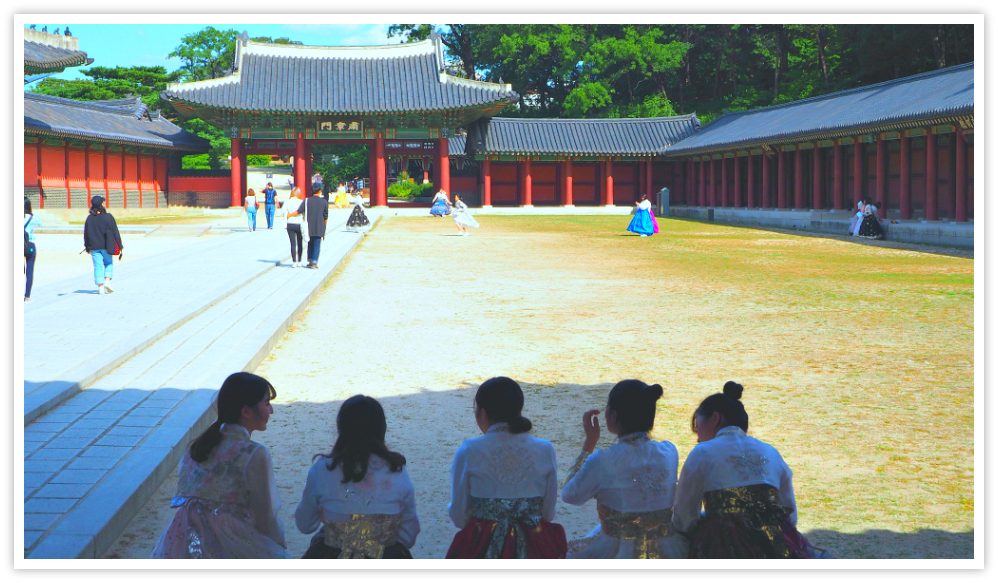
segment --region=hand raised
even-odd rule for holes
[[[593,409],[585,412],[583,416],[583,426],[586,438],[584,442],[583,449],[588,452],[593,452],[600,436],[600,427],[597,415],[601,412],[597,409]]]

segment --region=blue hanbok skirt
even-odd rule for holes
[[[430,213],[431,215],[440,216],[449,215],[451,212],[450,206],[442,199],[438,199],[437,201],[433,203]]]
[[[637,209],[630,223],[626,230],[641,235],[653,235],[655,231],[651,215],[648,209]]]

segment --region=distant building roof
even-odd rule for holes
[[[24,120],[25,132],[69,138],[197,152],[207,152],[211,146],[207,141],[178,127],[165,118],[161,117],[158,111],[150,112],[145,104],[138,98],[102,101],[81,101],[28,92],[24,94]]]
[[[725,114],[698,129],[693,135],[659,154],[693,154],[775,142],[840,137],[864,131],[881,131],[894,128],[911,127],[927,121],[974,115],[974,62],[895,80],[769,107]]]
[[[447,74],[440,38],[408,44],[359,47],[334,47],[272,44],[255,42],[241,38],[237,41],[234,72],[227,76],[203,81],[169,84],[161,97],[175,103],[186,103],[216,108],[260,112],[324,113],[331,114],[426,112],[497,104],[501,107],[519,98],[509,85],[462,79]]]
[[[24,75],[31,75],[58,72],[70,67],[93,64],[93,59],[87,57],[87,53],[79,50],[78,38],[60,35],[28,29],[24,29]]]
[[[657,118],[584,119],[493,118],[479,121],[468,128],[468,141],[476,154],[517,155],[545,154],[586,155],[652,155],[692,135],[700,123],[694,114]]]

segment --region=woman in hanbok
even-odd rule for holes
[[[746,434],[748,427],[748,416],[740,400],[743,390],[740,384],[728,381],[721,392],[707,397],[692,416],[691,425],[699,440],[686,459],[676,488],[673,521],[676,528],[690,536],[689,558],[719,559],[724,558],[812,558],[815,554],[805,538],[796,530],[797,510],[792,483],[792,473],[776,448]],[[701,517],[701,505],[706,512]]]
[[[458,529],[445,558],[565,558],[567,545],[564,528],[553,522],[557,499],[557,467],[554,447],[550,442],[530,436],[531,422],[521,414],[524,400],[522,390],[516,382],[506,377],[495,377],[484,382],[478,389],[473,406],[476,422],[484,435],[463,441],[455,454],[452,465],[452,497],[448,508],[450,518]]]
[[[472,217],[468,209],[469,208],[461,199],[459,195],[455,195],[453,220],[462,236],[469,236],[468,227],[476,228],[480,227],[479,223]]]
[[[651,204],[646,195],[642,195],[640,201],[635,203],[636,206],[633,218],[627,228],[627,231],[633,232],[643,237],[646,237],[658,232],[657,226],[651,213]]]
[[[295,512],[296,525],[301,532],[308,534],[319,529],[303,559],[412,559],[410,551],[420,530],[416,509],[413,485],[405,467],[406,459],[402,454],[391,451],[385,445],[387,423],[383,409],[376,399],[362,395],[354,395],[342,404],[336,419],[338,436],[330,454],[317,454],[320,459],[310,468],[301,501]]]
[[[860,199],[857,204],[857,211],[852,218],[850,224],[849,231],[852,236],[857,236],[859,229],[863,216],[864,201]]]
[[[687,558],[688,542],[672,526],[672,508],[678,469],[678,451],[669,441],[652,441],[648,434],[654,424],[656,403],[663,393],[661,385],[648,385],[638,380],[625,380],[616,384],[610,392],[604,414],[607,430],[618,436],[617,443],[605,450],[593,451],[600,435],[598,410],[587,411],[582,418],[586,437],[581,452],[571,469],[562,492],[563,502],[580,506],[594,497],[597,501],[597,511],[600,523],[583,539],[570,541],[567,558],[629,559]]]
[[[860,224],[857,232],[858,236],[870,239],[880,239],[884,238],[884,232],[877,214],[878,207],[872,204],[867,204],[863,210],[863,218]]]
[[[451,213],[451,205],[445,190],[441,189],[433,196],[430,214],[435,216],[442,217]]]
[[[348,205],[348,201],[345,187],[342,181],[340,181],[336,189],[336,194],[333,203],[334,208],[346,208]]]
[[[354,208],[346,224],[347,230],[355,232],[370,227],[370,222],[363,209],[363,204],[364,200],[360,193],[356,193],[353,197]]]
[[[219,390],[217,401],[218,419],[192,443],[179,464],[177,492],[170,505],[178,511],[152,552],[151,558],[174,559],[252,559],[291,558],[286,549],[283,526],[277,516],[281,505],[275,483],[270,453],[267,447],[250,439],[252,431],[265,431],[272,412],[271,400],[276,397],[276,390],[265,378],[246,372],[229,375]]]

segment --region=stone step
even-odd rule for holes
[[[324,242],[319,270],[293,269],[287,266],[272,269],[167,334],[70,399],[25,428],[25,557],[30,558],[99,558],[167,476],[174,471],[187,443],[210,423],[213,417],[212,401],[224,378],[238,370],[254,370],[363,236],[334,230]],[[245,308],[250,297],[273,297],[279,293],[283,299],[279,302],[262,302],[249,316]]]

